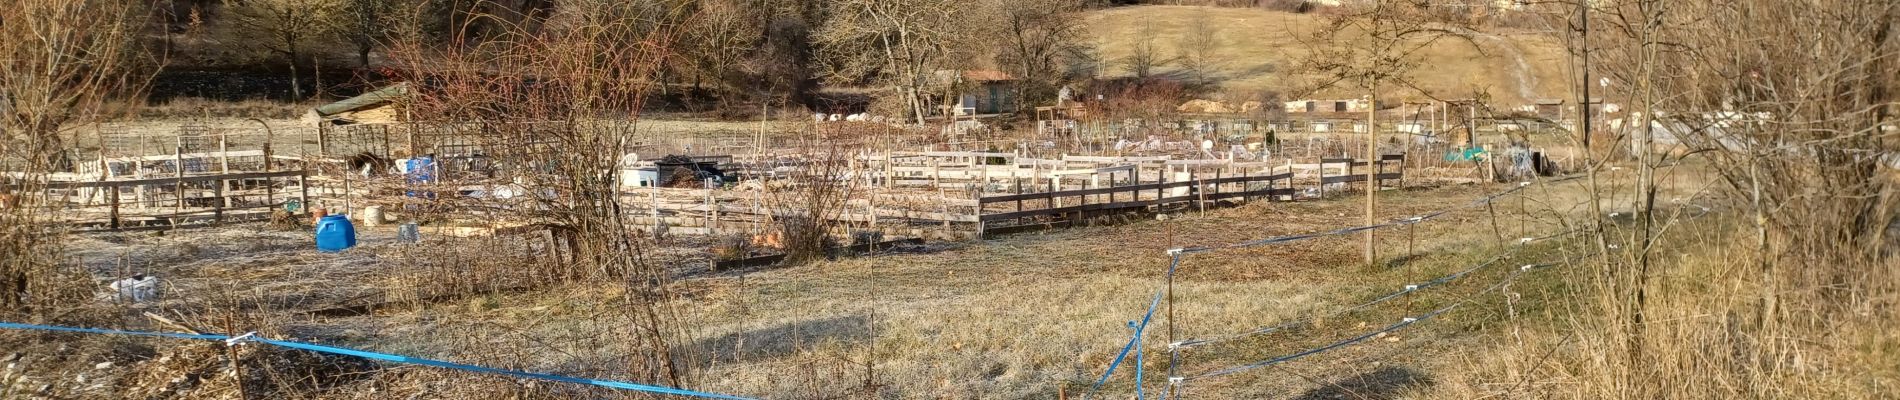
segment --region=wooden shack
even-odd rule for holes
[[[306,121],[318,124],[333,126],[368,124],[394,124],[409,121],[405,104],[410,93],[409,83],[400,83],[346,99],[313,108],[305,116]]]

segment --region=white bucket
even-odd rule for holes
[[[365,226],[377,226],[385,222],[385,216],[381,207],[379,206],[369,206],[364,209],[362,217]]]

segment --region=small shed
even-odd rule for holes
[[[408,118],[405,105],[407,97],[410,93],[409,83],[401,83],[382,88],[353,97],[313,108],[304,116],[309,122],[326,125],[391,124],[406,122]]]
[[[1016,80],[1005,72],[993,70],[964,70],[957,74],[954,84],[957,95],[954,110],[957,115],[984,114],[994,114],[1015,110],[1016,104],[1011,85]]]
[[[1538,116],[1544,118],[1554,120],[1562,118],[1564,113],[1565,100],[1559,99],[1540,99],[1534,101],[1530,109]]]
[[[1370,107],[1370,102],[1365,99],[1337,99],[1331,100],[1310,99],[1285,102],[1283,110],[1288,113],[1329,113],[1366,112]]]

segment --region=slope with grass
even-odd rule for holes
[[[1161,60],[1167,61],[1155,70],[1161,75],[1184,74],[1178,58],[1197,27],[1211,27],[1215,43],[1211,77],[1222,91],[1232,94],[1271,91],[1290,97],[1359,97],[1359,90],[1348,88],[1315,89],[1316,81],[1302,66],[1305,57],[1326,44],[1315,42],[1312,34],[1325,25],[1327,16],[1265,10],[1187,6],[1135,6],[1092,11],[1083,18],[1102,63],[1101,76],[1122,77],[1133,75],[1128,60],[1138,46],[1149,40]],[[1501,31],[1495,32],[1467,32],[1464,38],[1447,38],[1434,43],[1418,60],[1421,66],[1409,74],[1418,88],[1442,98],[1469,98],[1480,91],[1505,104],[1516,104],[1539,98],[1567,98],[1565,48],[1550,36],[1525,32]],[[1425,98],[1417,90],[1393,88],[1382,91],[1383,95],[1411,99]]]

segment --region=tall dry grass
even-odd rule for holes
[[[1473,359],[1475,373],[1457,378],[1469,391],[1450,391],[1450,397],[1501,395],[1564,398],[1887,398],[1900,390],[1900,342],[1891,337],[1900,293],[1892,235],[1900,226],[1892,135],[1900,78],[1891,72],[1900,64],[1899,5],[1882,1],[1794,2],[1767,1],[1695,2],[1633,1],[1595,6],[1592,21],[1592,62],[1614,83],[1610,101],[1629,105],[1615,143],[1631,148],[1630,159],[1616,163],[1636,174],[1620,185],[1593,169],[1597,211],[1577,222],[1596,230],[1591,273],[1570,276],[1566,309],[1529,326],[1522,343],[1499,355]],[[1705,164],[1709,172],[1698,177],[1712,185],[1728,215],[1698,223],[1672,217],[1667,195],[1658,195],[1674,165]],[[1605,210],[1633,217],[1622,221],[1606,218]]]
[[[621,350],[603,362],[617,366],[599,377],[678,387],[690,387],[695,373],[693,356],[677,351],[692,333],[692,322],[673,307],[672,272],[647,258],[652,245],[620,204],[618,167],[644,133],[637,122],[665,64],[673,59],[681,22],[690,17],[659,4],[606,1],[569,2],[541,24],[505,25],[477,45],[459,39],[445,44],[421,33],[422,27],[408,27],[387,47],[413,88],[407,111],[418,120],[406,126],[422,137],[474,145],[484,154],[478,167],[444,172],[443,184],[514,188],[515,197],[457,198],[449,196],[424,201],[427,209],[449,214],[480,215],[486,220],[546,227],[559,246],[527,258],[515,267],[480,268],[489,277],[460,279],[469,291],[523,284],[538,287],[610,287],[618,297],[617,305],[586,328],[599,347]],[[412,148],[427,152],[429,143],[411,143]]]
[[[61,228],[53,224],[53,214],[36,194],[43,190],[49,173],[71,170],[73,161],[67,157],[68,129],[102,119],[106,108],[101,104],[114,96],[136,96],[150,78],[140,67],[146,60],[136,52],[144,8],[134,3],[80,2],[35,0],[16,2],[0,10],[0,66],[0,169],[7,169],[0,177],[0,318],[11,320],[55,318],[90,293],[92,281],[63,256]]]

